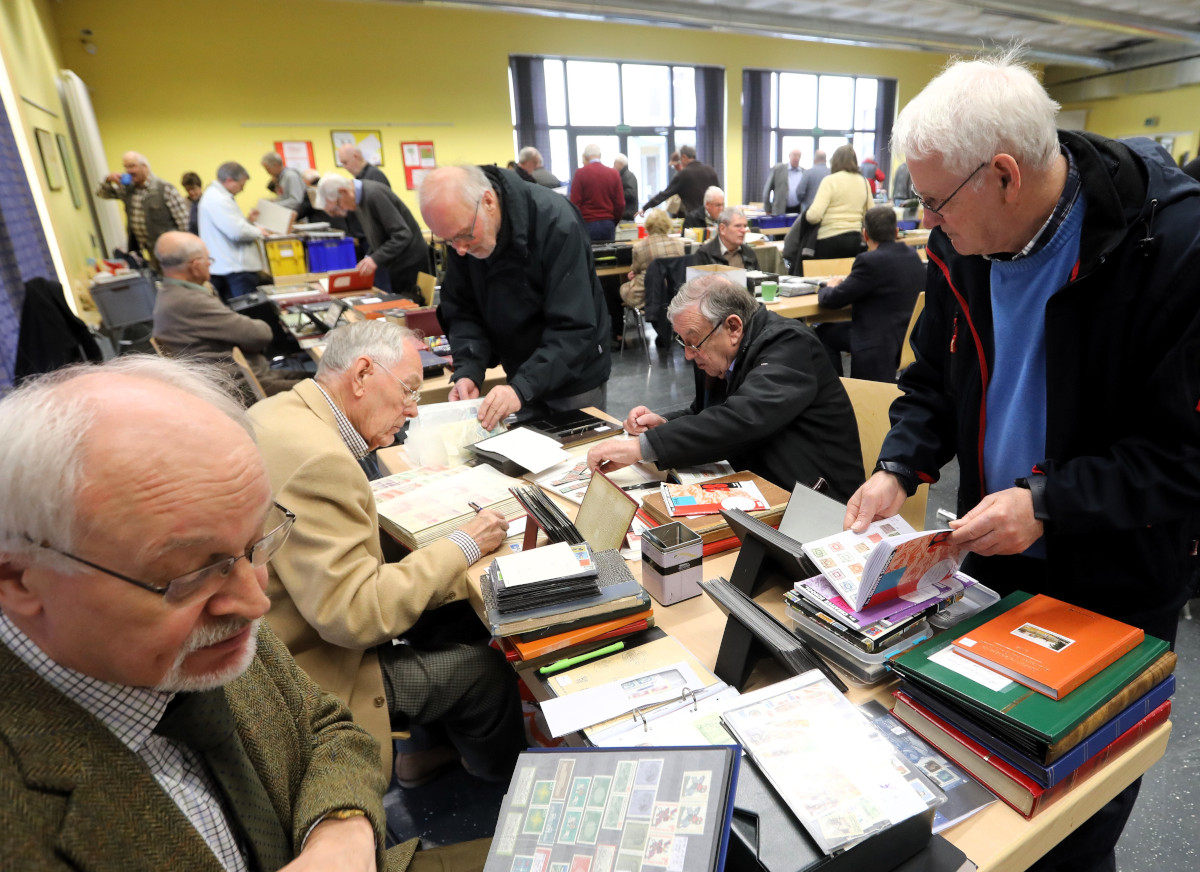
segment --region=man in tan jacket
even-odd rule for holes
[[[347,325],[332,332],[315,379],[256,404],[250,413],[276,497],[295,512],[299,519],[288,542],[271,561],[268,592],[273,603],[267,618],[299,663],[320,686],[346,701],[358,721],[381,741],[382,763],[391,771],[391,728],[416,724],[444,731],[453,747],[397,757],[395,771],[402,784],[418,784],[446,763],[460,758],[473,775],[506,781],[525,742],[514,674],[497,651],[460,635],[470,629],[482,640],[487,634],[473,614],[454,631],[441,632],[449,614],[467,608],[468,582],[464,570],[500,544],[507,529],[503,516],[484,510],[460,530],[395,562],[385,561],[369,479],[379,475],[372,451],[390,444],[408,419],[416,416],[423,367],[411,332],[379,319]],[[458,609],[438,610],[458,601]]]

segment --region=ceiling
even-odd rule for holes
[[[914,0],[630,0],[398,0],[402,2],[430,2],[437,5],[487,7],[531,14],[562,15],[600,20],[629,21],[827,41],[876,47],[973,54],[982,49],[1017,41],[1027,43],[1027,58],[1036,63],[1074,68],[1076,73],[1120,70],[1200,55],[1200,4],[1195,0]]]

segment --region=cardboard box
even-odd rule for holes
[[[705,264],[701,265],[688,266],[686,272],[686,280],[690,281],[705,275],[720,274],[736,285],[743,288],[747,286],[747,271],[742,268],[733,267],[722,264]]]
[[[702,578],[703,541],[699,535],[679,521],[646,530],[641,536],[642,560],[641,585],[661,604],[665,606],[699,595],[701,591],[699,584]]]

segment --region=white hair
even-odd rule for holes
[[[1055,120],[1059,107],[1020,58],[1022,50],[1019,45],[1000,53],[977,57],[972,61],[954,60],[900,112],[892,132],[892,151],[920,161],[939,154],[947,171],[964,175],[999,153],[1011,154],[1019,163],[1036,170],[1048,169],[1059,152]]]
[[[419,207],[422,212],[433,202],[454,194],[464,204],[474,208],[486,191],[492,188],[487,176],[478,165],[463,165],[456,167],[447,167],[435,169],[422,182],[419,189]],[[452,172],[456,169],[462,173]]]
[[[103,364],[85,364],[68,367],[26,382],[0,401],[0,553],[25,555],[65,572],[79,571],[79,566],[31,543],[44,543],[69,552],[84,528],[84,519],[79,516],[76,499],[87,478],[84,447],[92,438],[100,402],[80,391],[63,392],[61,386],[78,378],[100,373],[137,378],[173,387],[205,402],[240,425],[253,439],[253,431],[230,376],[216,365],[147,355],[126,355]]]
[[[400,363],[407,346],[420,343],[412,330],[384,319],[375,319],[343,325],[330,333],[316,373],[316,381],[328,384],[329,377],[349,370],[357,358],[365,356],[389,369]]]
[[[613,160],[613,168],[619,169],[629,164],[628,157],[622,153],[618,153]]]
[[[518,163],[523,164],[531,160],[535,161],[539,167],[542,163],[542,157],[538,149],[532,146],[526,146],[521,149],[518,155]]]
[[[723,190],[717,186],[711,186],[706,189],[704,194],[703,203],[707,204],[719,197],[724,200],[725,195]]]
[[[333,171],[322,176],[317,184],[317,194],[321,203],[331,203],[336,201],[340,190],[347,190],[353,191],[354,181]]]
[[[148,159],[142,154],[133,150],[126,152],[123,156],[123,161],[125,157],[132,156],[137,165],[145,166],[149,171],[151,167]]]
[[[582,156],[585,161],[595,158],[599,158],[602,153],[599,145],[593,143],[585,146]]]

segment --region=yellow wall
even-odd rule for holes
[[[1186,151],[1194,159],[1200,149],[1200,85],[1192,85],[1170,91],[1131,95],[1085,103],[1064,104],[1063,109],[1088,109],[1087,130],[1115,138],[1175,134],[1173,154],[1177,161]],[[1145,119],[1157,116],[1160,122],[1151,128],[1144,125]]]
[[[439,163],[506,162],[513,157],[507,67],[510,52],[725,65],[728,85],[726,167],[717,167],[734,202],[741,201],[741,76],[743,66],[856,73],[898,78],[901,102],[914,95],[945,60],[941,55],[851,48],[772,38],[693,32],[688,30],[574,21],[522,15],[363,2],[316,0],[200,0],[188,5],[142,0],[76,0],[53,7],[64,62],[89,85],[105,146],[114,168],[126,149],[145,152],[157,174],[177,184],[182,172],[195,169],[208,181],[221,161],[238,160],[251,171],[251,180],[239,201],[248,210],[265,191],[266,176],[257,161],[279,138],[312,140],[318,171],[334,170],[330,128],[376,127],[386,122],[404,126],[383,127],[385,170],[395,186],[403,186],[399,141],[433,139]],[[85,53],[77,34],[90,27],[97,53]],[[416,214],[415,192],[399,191]]]

